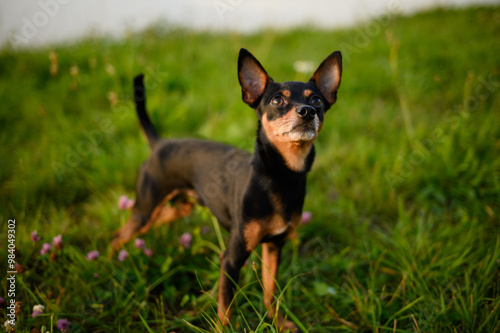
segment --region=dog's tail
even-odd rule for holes
[[[149,117],[146,110],[146,98],[144,82],[144,75],[139,73],[134,79],[134,99],[136,107],[136,111],[140,122],[141,127],[146,137],[151,148],[153,149],[155,145],[160,138]]]

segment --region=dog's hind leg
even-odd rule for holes
[[[157,227],[163,224],[167,224],[190,215],[198,198],[197,194],[191,190],[176,190],[167,195],[161,204],[157,206],[151,216],[150,220],[139,230],[139,234],[147,233],[154,224]]]
[[[145,201],[156,203],[155,207],[146,203],[138,197],[136,203],[132,209],[132,213],[126,224],[119,229],[112,244],[113,250],[115,251],[138,235],[147,233],[153,225],[158,226],[169,223],[190,215],[198,198],[197,194],[191,190],[180,190],[176,189],[165,195],[161,201]]]
[[[139,175],[136,187],[136,201],[132,209],[131,215],[124,226],[123,226],[116,232],[115,237],[112,242],[112,247],[115,252],[118,249],[133,238],[138,233],[140,229],[146,227],[148,223],[152,223],[155,221],[152,218],[162,205],[175,196],[175,194],[169,195],[174,191],[171,189],[165,189],[148,174],[146,163],[142,165]]]

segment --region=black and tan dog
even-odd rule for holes
[[[129,220],[118,232],[112,244],[115,250],[138,234],[147,232],[153,224],[167,223],[191,214],[193,200],[208,207],[230,234],[226,251],[221,254],[221,264],[218,317],[221,325],[227,325],[231,316],[231,304],[241,268],[253,250],[262,242],[264,301],[270,317],[278,317],[279,330],[296,329],[295,324],[286,320],[276,310],[274,299],[275,283],[281,249],[285,241],[295,230],[300,222],[306,187],[306,175],[313,163],[315,152],[313,143],[321,130],[326,112],[336,101],[338,88],[341,80],[342,64],[340,51],[334,52],[325,59],[308,82],[275,82],[266,72],[256,58],[245,49],[240,49],[238,63],[238,74],[244,102],[253,108],[258,118],[258,132],[253,155],[230,146],[212,142],[190,139],[161,139],[154,128],[145,110],[145,95],[142,74],[134,79],[135,99],[139,121],[152,149],[151,157],[141,165],[136,188],[136,201]],[[170,205],[165,204],[170,201],[176,202]]]

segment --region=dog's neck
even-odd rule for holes
[[[296,172],[290,169],[286,164],[283,158],[275,147],[271,143],[260,126],[255,145],[255,149],[252,160],[252,178],[250,181],[257,184],[274,195],[278,200],[280,209],[276,213],[282,214],[285,221],[291,221],[294,214],[300,214],[303,208],[306,186],[306,179],[307,173],[310,169],[314,159],[314,146],[312,146],[307,157],[306,168],[301,172]]]
[[[282,179],[287,179],[291,181],[305,178],[306,174],[311,169],[315,155],[314,144],[312,143],[307,148],[305,156],[292,156],[297,159],[304,159],[302,170],[292,170],[289,166],[277,147],[272,144],[259,121],[257,138],[255,144],[255,148],[253,161],[254,167],[258,171],[273,177],[277,176]],[[288,154],[303,154],[302,149],[292,149]]]

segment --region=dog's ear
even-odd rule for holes
[[[341,81],[342,67],[342,57],[340,51],[335,51],[326,58],[321,64],[311,78],[309,82],[313,82],[319,89],[330,105],[334,104],[337,98],[337,91],[339,87]]]
[[[268,75],[257,59],[248,51],[242,48],[240,51],[238,61],[238,74],[239,80],[242,90],[242,97],[244,102],[253,108],[257,107],[268,83],[274,81]]]

